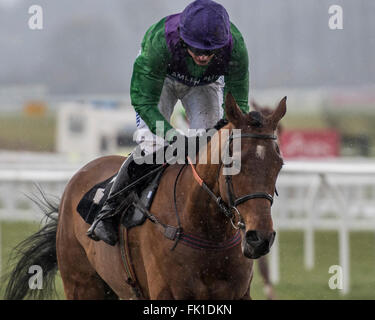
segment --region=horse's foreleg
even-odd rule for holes
[[[245,294],[244,295],[240,300],[252,300],[251,296],[250,295],[250,284]]]
[[[259,258],[258,262],[259,270],[263,279],[264,285],[264,295],[265,293],[267,299],[270,300],[274,300],[275,298],[274,290],[269,275],[269,270],[267,258],[268,257],[264,256],[260,258]]]
[[[244,295],[240,300],[252,300],[250,293],[250,288],[254,273],[253,271],[254,271],[252,268],[250,276],[249,283],[248,287]]]

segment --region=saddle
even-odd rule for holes
[[[144,208],[149,209],[152,204],[153,198],[156,192],[161,177],[166,167],[165,165],[158,171],[149,176],[141,183],[137,184],[130,190],[128,190],[128,196],[124,197],[123,203],[119,202],[119,208],[121,217],[121,222],[124,227],[128,229],[143,224],[147,217],[142,209],[141,211],[139,207],[134,205],[140,203]],[[80,201],[77,207],[78,212],[85,222],[91,225],[99,213],[109,194],[117,173],[109,178],[97,184],[86,193]]]

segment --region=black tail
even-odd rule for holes
[[[14,266],[10,272],[5,278],[8,282],[5,292],[4,299],[11,300],[18,300],[26,298],[39,299],[51,298],[56,294],[55,283],[55,277],[57,270],[56,240],[58,205],[46,197],[42,190],[39,188],[41,197],[29,198],[38,205],[43,212],[46,220],[42,228],[37,232],[21,242],[13,249],[10,261],[10,265]],[[29,280],[33,276],[33,272],[29,273],[29,268],[34,265],[40,266],[42,271],[42,289],[35,288],[30,290]]]

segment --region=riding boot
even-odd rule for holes
[[[114,221],[113,217],[117,208],[119,204],[119,201],[108,201],[112,196],[124,188],[129,184],[130,180],[128,169],[130,164],[134,162],[132,153],[125,161],[121,167],[117,175],[109,193],[108,197],[103,206],[100,212],[96,217],[93,223],[89,229],[88,228],[87,234],[90,238],[96,241],[102,240],[108,244],[113,246],[117,243],[118,239],[118,233]]]

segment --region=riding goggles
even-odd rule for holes
[[[216,53],[222,49],[218,48],[220,49],[209,50],[205,49],[200,49],[192,47],[185,43],[186,48],[190,50],[194,55],[199,56],[209,56]]]

